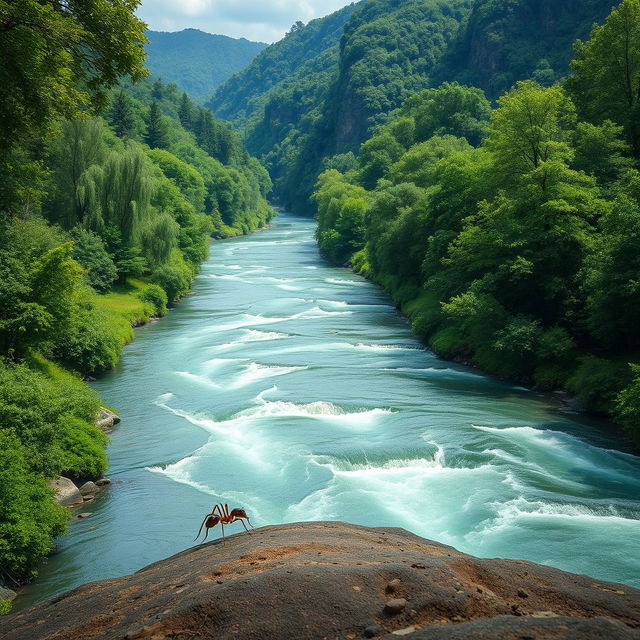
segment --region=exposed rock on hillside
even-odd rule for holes
[[[0,636],[7,640],[136,639],[162,640],[215,639],[357,638],[378,636],[390,639],[401,635],[418,640],[446,639],[607,639],[640,638],[640,591],[522,561],[478,559],[398,529],[372,529],[340,523],[304,523],[265,528],[200,546],[148,567],[132,576],[88,585],[0,621]]]

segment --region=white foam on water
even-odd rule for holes
[[[217,421],[205,415],[192,413],[172,407],[167,403],[174,395],[166,394],[156,399],[155,404],[175,415],[183,418],[193,424],[213,433],[228,433],[230,429],[235,431],[237,426],[266,418],[278,418],[295,417],[326,421],[343,425],[358,427],[363,426],[370,426],[383,416],[393,414],[392,410],[379,408],[348,411],[329,402],[320,401],[304,404],[298,404],[287,401],[266,401],[262,399],[261,404],[248,408],[237,413],[227,420]]]
[[[368,522],[368,513],[374,510],[380,523],[405,527],[420,534],[450,543],[455,540],[461,522],[473,520],[473,514],[484,507],[488,487],[498,485],[503,476],[491,464],[472,467],[447,467],[444,449],[438,446],[434,454],[422,457],[390,459],[377,462],[365,460],[356,462],[331,456],[310,456],[310,463],[330,472],[330,478],[324,487],[314,491],[302,500],[288,509],[287,518],[292,521],[301,520],[345,519],[351,516],[352,521]]]
[[[300,318],[309,318],[327,316],[352,315],[353,311],[328,311],[321,309],[318,305],[297,315]]]
[[[221,387],[210,379],[203,376],[182,371],[176,371],[175,373],[180,376],[186,379],[201,385],[206,386],[217,389],[220,389]]]
[[[355,280],[351,280],[335,278],[325,278],[325,282],[332,284],[340,285],[355,286],[362,286],[369,284],[365,281]]]
[[[248,358],[215,358],[206,361],[203,363],[205,368],[208,372],[212,372],[217,371],[222,368],[228,366],[239,363],[246,362]]]
[[[228,274],[209,274],[208,278],[215,279],[224,280],[226,281],[245,282],[240,276]]]
[[[283,339],[291,337],[289,334],[248,329],[244,331],[244,336],[240,340],[240,342],[248,343],[249,342],[255,342],[277,340]]]
[[[351,346],[355,347],[353,348],[360,349],[378,352],[401,351],[413,351],[422,350],[417,347],[400,345],[372,344],[359,343]]]
[[[281,283],[291,283],[296,282],[299,280],[295,278],[283,278],[279,277],[265,276],[266,277],[261,277],[260,280],[263,280],[268,282]]]
[[[557,528],[560,523],[562,528],[576,531],[582,529],[587,533],[589,529],[614,526],[619,532],[626,531],[628,536],[640,541],[640,513],[631,514],[627,517],[621,513],[615,505],[605,505],[598,507],[588,506],[583,504],[551,502],[530,499],[520,496],[511,500],[491,503],[496,512],[496,517],[481,523],[475,535],[493,535],[497,533],[525,527],[527,528],[541,526],[546,521],[549,527]]]
[[[640,487],[640,479],[636,478],[634,466],[626,465],[624,456],[619,452],[597,447],[567,433],[530,427],[514,427],[502,428],[472,425],[474,429],[497,436],[524,448],[528,451],[527,456],[540,455],[547,464],[565,472],[564,483],[575,475],[576,468],[592,476],[604,476],[629,484],[634,484]],[[591,478],[592,483],[597,483],[596,478]]]
[[[219,345],[215,345],[211,348],[219,349],[219,350],[231,348],[247,344],[248,343],[258,342],[279,340],[291,337],[289,334],[274,332],[268,332],[249,329],[244,331],[244,335],[237,340]]]
[[[231,383],[230,388],[240,388],[259,381],[273,377],[277,377],[308,369],[308,366],[282,366],[264,365],[253,362],[245,367],[245,371],[241,374]]]
[[[277,385],[273,385],[272,387],[261,392],[252,400],[256,403],[263,404],[266,402],[265,397],[266,395],[277,392],[279,389]]]
[[[230,323],[211,326],[207,329],[215,331],[227,331],[246,327],[263,325],[266,324],[273,324],[294,319],[298,316],[276,317],[268,317],[258,314],[242,314],[240,319]]]

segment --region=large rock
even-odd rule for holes
[[[523,561],[478,559],[398,529],[372,529],[340,523],[306,523],[263,528],[197,547],[150,566],[131,576],[90,584],[0,620],[0,636],[8,640],[137,640],[238,639],[245,640],[354,639],[375,634],[389,639],[401,636],[417,640],[497,640],[551,638],[558,640],[611,640],[640,638],[640,590],[572,574]],[[394,600],[406,599],[406,606],[385,611],[391,592]]]
[[[0,600],[13,600],[17,595],[17,593],[9,589],[0,586]]]
[[[96,494],[100,492],[100,488],[95,482],[89,481],[83,484],[79,489],[82,496],[91,496]]]
[[[101,408],[98,412],[96,418],[96,426],[103,430],[105,433],[110,434],[113,430],[114,426],[120,423],[120,417],[113,412],[105,408]]]
[[[76,485],[70,479],[63,477],[58,477],[58,478],[49,482],[50,486],[55,489],[56,493],[55,498],[58,503],[64,506],[72,506],[84,503],[83,497]]]

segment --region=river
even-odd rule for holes
[[[117,407],[123,417],[109,447],[111,485],[86,509],[92,516],[75,522],[37,581],[17,601],[18,608],[84,583],[122,575],[190,547],[204,515],[219,501],[246,508],[256,526],[306,520],[342,520],[365,525],[398,526],[476,555],[526,559],[601,578],[640,586],[640,458],[615,449],[625,444],[611,439],[598,425],[562,406],[558,399],[495,380],[474,370],[439,359],[416,341],[408,324],[381,289],[345,269],[327,266],[317,253],[313,220],[282,213],[268,231],[216,243],[195,284],[194,292],[164,319],[139,330],[117,369],[93,384],[108,406]],[[232,524],[226,535],[244,529]]]

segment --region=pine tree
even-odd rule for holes
[[[152,97],[156,100],[161,100],[163,97],[163,90],[164,86],[161,79],[157,79],[154,83],[152,89]]]
[[[152,148],[166,148],[168,145],[168,129],[165,121],[159,110],[158,103],[154,101],[151,105],[146,120],[147,130],[144,139],[147,144]]]
[[[210,155],[217,158],[218,152],[217,143],[215,133],[215,124],[212,113],[209,110],[203,109],[200,112],[200,116],[197,128],[197,139],[199,146],[205,150]]]
[[[132,137],[135,130],[135,119],[133,110],[129,97],[121,90],[116,96],[112,104],[109,121],[118,137],[123,138],[128,138]]]
[[[193,104],[185,91],[182,95],[181,102],[178,111],[178,115],[181,123],[187,130],[192,131],[194,127],[193,116]]]

